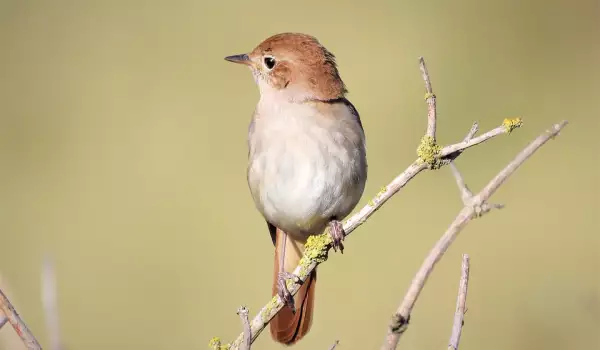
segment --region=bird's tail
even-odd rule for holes
[[[270,331],[273,339],[278,342],[283,344],[290,345],[294,344],[306,335],[311,328],[316,282],[316,270],[314,270],[309,277],[300,288],[298,292],[294,297],[296,311],[294,314],[289,306],[285,306],[270,322]],[[278,291],[278,277],[280,271],[292,273],[302,257],[304,247],[303,243],[295,240],[289,235],[277,228],[276,235],[276,242],[273,283],[272,288],[273,295],[276,295]]]

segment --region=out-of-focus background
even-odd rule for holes
[[[532,139],[553,123],[568,119],[571,124],[521,168],[492,199],[508,207],[470,224],[438,265],[413,312],[411,325],[400,346],[404,349],[444,349],[451,331],[462,253],[470,253],[472,264],[467,316],[461,346],[465,349],[600,349],[600,245],[597,138],[600,114],[600,6],[594,0],[554,1],[308,1],[215,1],[0,1],[0,276],[21,314],[44,345],[48,343],[40,295],[40,271],[44,254],[56,259],[61,333],[68,349],[203,349],[213,335],[230,342],[242,331],[236,310],[243,303],[254,313],[270,299],[273,248],[263,219],[253,206],[246,184],[246,131],[259,93],[247,69],[223,61],[225,55],[247,52],[271,34],[288,31],[309,32],[335,53],[351,99],[360,111],[368,139],[369,178],[362,204],[417,157],[414,151],[426,127],[426,108],[417,57],[426,57],[439,107],[438,139],[442,144],[461,140],[476,120],[484,132],[500,124],[505,117],[522,116],[524,128],[466,152],[456,163],[473,190],[478,190]],[[326,349],[338,338],[340,349],[373,349],[379,346],[391,315],[401,300],[424,256],[463,206],[449,169],[421,174],[348,239],[344,255],[335,254],[320,268],[313,330],[295,349]],[[0,330],[1,349],[19,349],[10,326]],[[256,343],[256,349],[279,349],[264,332]]]

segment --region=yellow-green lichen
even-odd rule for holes
[[[311,262],[321,263],[327,260],[327,253],[328,251],[327,246],[333,242],[329,233],[329,229],[327,229],[325,233],[318,235],[310,235],[305,244],[304,258],[309,259],[304,263],[308,265]]]
[[[429,165],[432,169],[436,169],[440,167],[442,163],[439,158],[439,154],[442,148],[442,147],[438,145],[433,137],[426,135],[421,140],[421,142],[417,149],[417,154],[420,160],[425,163]]]
[[[313,235],[309,236],[304,246],[304,253],[299,263],[300,269],[298,277],[303,278],[307,277],[309,268],[312,262],[321,263],[327,260],[328,245],[332,243],[332,240],[329,233],[329,227],[323,234],[317,235]]]
[[[308,274],[308,266],[310,263],[310,261],[303,256],[299,262],[300,270],[298,276],[299,278],[304,279]]]
[[[209,348],[213,349],[214,350],[227,350],[231,347],[230,346],[229,344],[225,345],[222,345],[219,337],[213,337],[209,342]]]
[[[435,94],[431,93],[426,93],[424,99],[427,100],[429,98],[433,98],[431,97],[435,98],[436,97]]]
[[[376,205],[376,201],[380,201],[382,196],[387,192],[387,187],[385,186],[383,187],[381,187],[380,191],[377,193],[375,197],[368,202],[368,205],[373,207]]]
[[[209,342],[208,346],[212,349],[216,349],[220,348],[221,344],[220,338],[218,337],[213,337]]]
[[[278,300],[278,296],[274,296],[267,304],[265,307],[264,312],[261,313],[262,321],[265,324],[267,324],[269,320],[269,316],[271,313],[273,309],[277,307]]]
[[[508,118],[504,119],[503,124],[502,124],[504,127],[507,133],[511,133],[514,129],[519,128],[523,123],[522,119],[519,117],[515,118]]]

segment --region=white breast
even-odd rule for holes
[[[259,104],[249,135],[249,149],[248,180],[252,195],[257,207],[269,222],[291,234],[303,235],[320,233],[331,218],[342,219],[352,210],[362,195],[366,178],[366,164],[363,133],[357,120],[348,108],[346,116],[325,116],[314,105],[292,103],[276,104],[270,103],[266,106]]]

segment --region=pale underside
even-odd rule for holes
[[[300,240],[304,240],[311,234],[320,234],[331,219],[341,220],[355,207],[363,193],[367,169],[364,135],[357,113],[347,100],[341,99],[335,102],[308,102],[298,103],[277,99],[268,99],[262,96],[249,129],[249,148],[248,181],[252,196],[258,209],[268,222]]]

